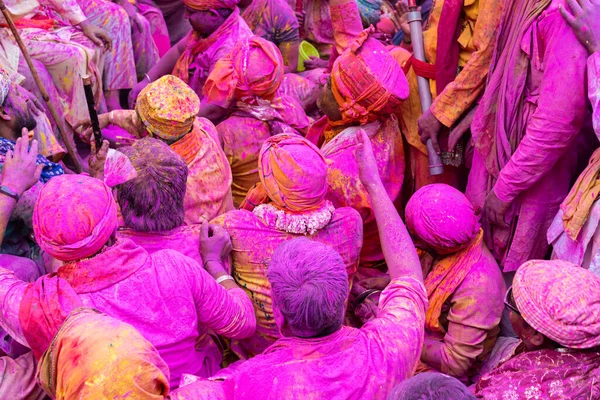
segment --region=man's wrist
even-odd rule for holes
[[[1,184],[0,182],[0,195],[11,198],[16,202],[18,202],[23,193],[23,191],[18,189],[15,189],[16,185],[7,184],[2,182]]]
[[[221,276],[226,275],[227,275],[227,272],[224,267],[222,262],[220,260],[214,259],[209,259],[204,261],[204,267],[207,272],[216,279]]]

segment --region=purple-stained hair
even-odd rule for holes
[[[159,232],[171,230],[184,224],[184,200],[188,170],[186,162],[166,144],[161,141],[150,138],[145,138],[135,142],[132,146],[123,148],[119,150],[129,157],[137,173],[136,178],[117,186],[117,200],[121,208],[126,227],[141,232]]]
[[[301,237],[282,243],[276,250],[268,267],[267,276],[271,286],[273,302],[284,317],[293,334],[299,337],[313,337],[335,332],[342,326],[345,310],[345,302],[349,293],[348,277],[342,257],[331,247]]]
[[[475,400],[476,398],[462,382],[455,378],[438,372],[425,372],[417,375],[401,383],[394,388],[388,396],[387,400]]]

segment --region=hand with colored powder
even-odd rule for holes
[[[356,136],[357,143],[357,147],[355,151],[355,156],[359,169],[359,177],[364,186],[369,190],[375,187],[382,186],[382,184],[372,147],[371,140],[363,129],[359,129]]]
[[[23,128],[21,137],[17,139],[16,143],[14,147],[14,151],[7,151],[6,158],[2,172],[1,185],[9,188],[20,196],[27,190],[33,186],[40,178],[44,164],[37,165],[36,161],[38,152],[38,141],[34,140],[29,149],[29,129]]]
[[[570,25],[579,41],[587,48],[590,53],[594,53],[600,51],[600,0],[566,0],[570,13],[562,4],[559,5],[561,14],[569,25]]]
[[[91,151],[88,163],[89,167],[89,172],[92,177],[102,180],[104,180],[104,172],[106,161],[108,156],[109,142],[104,139],[102,145],[99,151],[96,151],[96,147],[94,139],[90,143],[91,147]]]
[[[232,246],[229,234],[225,229],[220,226],[211,224],[205,221],[201,224],[200,239],[200,251],[205,267],[209,267],[207,264],[211,261],[222,264],[232,251]],[[210,274],[211,271],[207,269]]]

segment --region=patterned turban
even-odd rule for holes
[[[177,141],[191,131],[195,119],[200,109],[200,100],[197,94],[186,84],[180,79],[172,75],[166,75],[151,83],[142,90],[138,96],[136,104],[136,110],[147,130],[154,135],[163,139]]]
[[[589,271],[566,261],[558,260],[549,261],[543,260],[533,260],[525,263],[516,272],[512,287],[514,299],[517,307],[522,316],[529,325],[550,339],[568,348],[584,349],[593,348],[600,345],[600,278]]]

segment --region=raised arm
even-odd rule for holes
[[[362,128],[357,134],[357,147],[355,155],[359,168],[360,179],[370,196],[377,224],[384,256],[388,267],[391,280],[404,276],[412,276],[421,282],[423,281],[421,265],[413,242],[393,203],[387,194],[378,172],[377,166],[370,139]]]
[[[7,152],[2,174],[1,185],[19,197],[39,180],[44,165],[36,165],[36,159],[38,152],[38,143],[34,140],[29,150],[28,143],[28,130],[24,128],[22,132],[22,137],[18,139],[14,147],[14,152]],[[13,272],[0,266],[0,326],[12,337],[23,345],[27,345],[20,326],[19,317],[20,304],[27,284],[16,277]],[[18,200],[2,192],[0,196],[0,242],[2,241],[12,212]]]

